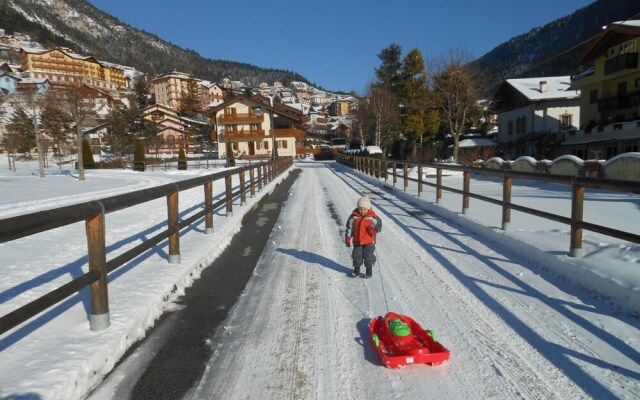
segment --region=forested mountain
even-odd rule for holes
[[[198,78],[219,82],[224,78],[241,81],[252,86],[262,82],[280,81],[286,84],[292,81],[309,82],[306,78],[292,71],[261,68],[250,64],[204,58],[194,51],[186,50],[165,41],[154,35],[134,28],[99,10],[84,0],[0,0],[0,28],[4,28],[7,33],[19,32],[28,34],[46,47],[64,46],[73,48],[76,52],[94,56],[98,59],[130,66],[144,72],[159,74],[174,70],[191,73]],[[509,40],[476,60],[477,65],[485,72],[488,84],[492,87],[509,78],[540,76],[569,75],[577,73],[579,58],[600,32],[602,27],[616,21],[640,18],[640,0],[598,0],[588,6],[578,10],[572,14]],[[513,20],[504,22],[518,24],[517,16],[513,16]]]
[[[143,72],[157,74],[170,72],[174,70],[190,73],[199,78],[221,83],[223,78],[242,81],[246,84],[255,85],[261,82],[273,83],[275,81],[286,83],[293,81],[309,82],[306,78],[292,71],[262,68],[249,64],[223,60],[214,60],[204,58],[194,51],[184,49],[163,40],[155,35],[136,29],[101,11],[84,0],[0,0],[0,26],[9,34],[16,32],[25,33],[48,48],[59,46],[71,47],[76,53],[91,55],[97,59],[134,67]]]
[[[603,27],[613,22],[640,18],[640,0],[598,0],[587,6],[576,11],[570,15],[552,22],[542,27],[534,29],[527,33],[513,38],[497,47],[477,60],[477,65],[487,74],[489,87],[494,87],[506,79],[531,77],[572,75],[577,72],[580,58],[601,32]],[[513,16],[511,23],[517,23],[517,16]]]

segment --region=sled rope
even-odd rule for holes
[[[382,278],[382,269],[383,263],[378,254],[377,249],[375,251],[376,258],[379,260],[379,271],[378,275],[380,276],[380,280],[382,288],[383,295],[387,312],[388,313],[389,312],[389,308],[385,289],[384,282]]]

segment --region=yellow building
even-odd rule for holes
[[[190,74],[173,71],[173,72],[152,80],[149,83],[150,90],[155,96],[155,100],[157,104],[161,104],[175,109],[179,108],[181,98],[183,93],[187,92],[189,83],[195,80],[200,91],[200,81],[196,79]]]
[[[112,64],[101,62],[92,57],[78,55],[65,48],[58,48],[50,50],[37,50],[21,48],[20,53],[21,68],[26,72],[29,78],[47,78],[52,85],[69,86],[79,86],[83,84],[103,90],[116,90],[128,87],[128,79],[125,75],[124,70]]]
[[[640,20],[633,20],[609,25],[581,58],[581,65],[589,67],[572,78],[572,88],[580,90],[580,129],[566,137],[562,144],[568,147],[569,153],[582,158],[608,159],[624,152],[637,152],[640,144],[640,66],[639,62],[640,42]]]

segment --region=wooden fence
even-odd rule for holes
[[[502,230],[508,230],[511,222],[511,209],[569,225],[571,229],[569,255],[573,257],[582,257],[582,238],[584,229],[635,243],[640,243],[640,235],[635,234],[583,221],[585,188],[593,188],[632,193],[640,193],[640,184],[636,181],[608,179],[594,177],[559,175],[532,172],[516,171],[509,168],[509,164],[505,164],[505,168],[499,169],[473,167],[449,164],[422,164],[374,158],[340,154],[337,161],[379,179],[388,180],[390,175],[394,188],[400,176],[403,181],[403,190],[407,190],[410,181],[418,183],[418,197],[424,190],[424,186],[435,187],[435,202],[440,204],[443,190],[462,195],[462,213],[467,214],[471,198],[491,203],[502,207]],[[571,218],[511,203],[511,198],[513,179],[518,179],[568,185],[572,187]],[[473,193],[471,189],[471,175],[503,177],[503,194],[501,200]],[[442,184],[442,171],[463,171],[463,190],[447,187]],[[436,169],[435,183],[430,182],[425,178],[424,171],[427,167]],[[417,167],[417,178],[409,178],[409,169]],[[401,175],[397,173],[398,169],[402,171]]]
[[[180,263],[180,230],[194,223],[204,217],[205,225],[205,234],[213,234],[213,214],[215,210],[224,205],[227,217],[233,214],[233,200],[239,196],[241,205],[246,204],[247,191],[252,198],[265,185],[292,165],[293,158],[287,157],[245,166],[195,178],[88,202],[13,217],[0,220],[0,244],[85,220],[87,242],[89,271],[81,276],[0,318],[0,335],[79,291],[86,286],[90,286],[91,296],[90,326],[93,331],[105,329],[110,325],[108,297],[107,275],[146,251],[166,240],[168,241],[168,263]],[[105,215],[153,200],[166,196],[167,202],[167,227],[161,232],[122,254],[108,261],[105,243]],[[178,192],[193,188],[202,186],[204,190],[204,209],[179,221]],[[225,197],[214,204],[212,190],[213,182],[221,179],[225,180]],[[234,193],[232,185],[232,176],[237,174],[239,178],[239,186]],[[248,181],[245,175],[249,172]]]

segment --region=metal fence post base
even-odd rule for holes
[[[511,229],[510,228],[511,223],[509,222],[503,222],[502,225],[502,229],[503,231],[507,231]]]
[[[93,314],[90,314],[90,327],[91,331],[100,331],[105,329],[110,326],[110,314],[109,312],[97,315]]]
[[[462,210],[462,214],[465,215],[469,214],[468,213],[468,208],[463,208]]]
[[[233,212],[227,211],[229,212],[226,212],[225,216],[227,217],[231,217],[233,216]]]
[[[170,264],[179,264],[180,262],[180,254],[176,254],[178,255],[169,255],[169,260],[168,260]]]
[[[571,248],[570,251],[569,256],[575,258],[582,258],[583,256],[583,249],[581,248]]]
[[[205,234],[210,235],[208,234],[213,234],[214,232],[214,228],[205,228]]]

